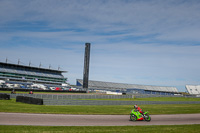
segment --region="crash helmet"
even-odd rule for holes
[[[136,105],[134,105],[134,108],[137,109],[139,107]]]

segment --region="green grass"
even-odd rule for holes
[[[153,97],[149,98],[136,98],[133,100],[140,101],[200,101],[200,98],[195,98],[181,97]]]
[[[35,105],[22,103],[16,102],[15,98],[10,100],[0,100],[0,112],[7,112],[26,113],[38,113],[57,114],[111,114],[118,115],[116,114],[122,115],[128,115],[133,108],[133,105],[101,105],[103,106],[97,105],[90,105],[86,106],[76,105],[58,106],[46,105]],[[149,111],[150,114],[183,114],[196,113],[200,113],[200,104],[175,104],[167,105],[161,104],[163,105],[138,105],[145,111]]]
[[[61,127],[55,126],[10,126],[0,125],[0,132],[3,133],[54,133],[52,132],[61,133],[66,133],[64,132],[71,133],[118,133],[124,132],[129,133],[145,133],[143,132],[152,133],[199,133],[200,131],[200,125],[198,124],[196,125],[174,125],[148,126],[76,126],[78,127],[72,126],[73,127],[65,126],[59,126]]]
[[[200,98],[194,98],[180,97],[150,97],[148,98],[129,98],[115,99],[81,99],[84,100],[105,100],[120,101],[118,100],[125,101],[200,101]]]
[[[121,132],[132,133],[136,132],[161,133],[200,133],[200,124],[196,125],[164,125],[158,126],[160,125],[152,126],[70,126],[18,126],[0,125],[0,133],[54,133],[52,132],[61,133],[94,133],[92,132],[99,133],[112,133]],[[133,105],[120,105],[116,106],[112,105],[106,106],[92,106],[94,105],[88,106],[56,106],[38,105],[34,105],[16,102],[16,99],[12,99],[10,100],[0,100],[0,112],[7,112],[30,113],[41,113],[46,114],[44,113],[53,114],[101,114],[128,115],[133,107]],[[150,115],[153,114],[181,114],[196,113],[200,113],[200,104],[173,104],[169,105],[139,105],[144,110],[149,111]]]

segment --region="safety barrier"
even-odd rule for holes
[[[83,95],[79,94],[79,95],[74,94],[72,95],[68,95],[60,94],[62,95],[56,94],[22,94],[19,93],[15,94],[10,94],[11,96],[11,98],[16,98],[16,96],[25,96],[37,98],[46,99],[53,99],[57,100],[68,99],[120,99],[129,98],[133,98],[133,95],[85,95],[87,94]]]
[[[0,85],[0,90],[7,91],[12,91],[14,89],[16,91],[20,91],[29,92],[30,91],[39,92],[43,93],[41,92],[45,92],[60,93],[86,93],[86,91],[85,90],[73,91],[75,90],[68,91],[70,90],[43,90],[33,89],[29,89],[15,88],[1,88],[1,87]]]
[[[6,100],[10,100],[10,95],[4,93],[0,93],[0,99]]]
[[[16,98],[16,102],[21,102],[31,104],[43,105],[43,99],[36,98],[23,96],[17,96]]]
[[[53,99],[57,100],[72,99],[119,99],[136,98],[140,98],[157,97],[185,97],[200,98],[200,97],[192,96],[171,96],[155,95],[105,95],[89,94],[70,94],[72,95],[68,94],[69,95],[61,94],[22,94],[18,93],[16,94],[10,94],[10,98],[16,98],[16,96],[25,96],[37,98],[46,99]]]
[[[49,94],[22,94],[18,93],[20,94],[10,94],[11,99],[12,98],[15,98],[19,96],[29,97],[39,99],[43,99],[43,104],[46,105],[123,105],[146,104],[200,104],[200,101],[134,101],[134,97],[135,98],[139,98],[150,97],[153,95],[122,95],[118,96],[112,95],[86,95],[88,94],[82,95],[74,95],[76,94],[70,95],[65,95],[53,94],[55,95]],[[133,100],[131,101],[124,101],[118,100],[120,101],[112,100],[106,100],[109,99],[122,99],[125,98],[132,98]],[[98,99],[102,99],[103,100],[98,100]],[[175,97],[179,97],[181,96],[177,96]],[[27,100],[28,99],[24,100],[27,101]],[[95,99],[97,100],[92,100]],[[35,102],[30,102],[33,103]],[[159,95],[158,97],[160,97]],[[155,96],[156,98],[156,95]]]
[[[139,105],[156,104],[200,104],[200,101],[120,101],[104,100],[58,100],[48,99],[44,99],[44,105],[133,105],[137,104]]]

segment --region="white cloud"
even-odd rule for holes
[[[12,2],[2,1],[1,4],[2,5],[0,18],[3,18],[1,22],[4,23],[15,21],[24,22],[46,22],[50,28],[81,28],[97,32],[96,30],[107,32],[112,31],[116,31],[120,29],[120,31],[127,30],[132,30],[131,33],[133,34],[138,33],[145,32],[153,34],[164,34],[165,32],[178,31],[186,27],[190,29],[190,27],[199,28],[199,23],[200,17],[199,13],[200,2],[188,2],[180,1],[176,2],[170,1],[165,2],[161,1],[131,1],[128,3],[124,1],[114,1],[110,0],[105,2],[99,1],[58,1],[39,1],[22,1]]]

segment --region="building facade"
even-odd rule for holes
[[[200,85],[186,85],[186,90],[187,90],[189,94],[194,95],[200,95]]]
[[[96,81],[91,81],[90,79],[89,84],[89,88],[93,89],[108,90],[115,91],[119,91],[129,93],[134,93],[147,94],[151,94],[168,95],[172,95],[177,94],[179,93],[176,87],[160,86],[144,85],[131,84],[117,83],[110,82]],[[81,79],[77,79],[77,86],[82,86],[83,84],[83,80]]]

